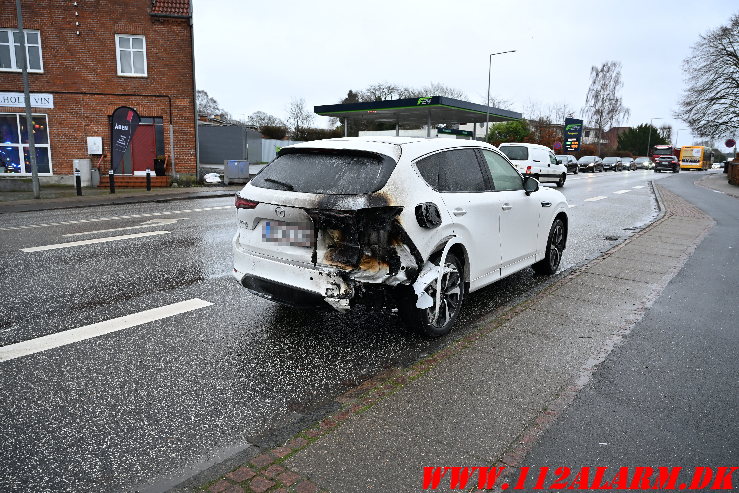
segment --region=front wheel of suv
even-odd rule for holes
[[[551,227],[547,244],[545,258],[538,262],[532,265],[535,272],[542,275],[554,275],[559,267],[564,250],[566,241],[564,221],[556,217]]]
[[[427,337],[439,337],[449,333],[461,309],[465,293],[465,287],[463,275],[463,266],[460,260],[452,253],[448,253],[444,263],[438,316],[435,318],[436,308],[437,284],[436,280],[426,287],[425,292],[434,300],[434,304],[429,308],[421,309],[416,306],[417,299],[415,295],[405,297],[397,300],[399,314],[407,326]],[[440,256],[431,261],[438,265],[440,260]]]

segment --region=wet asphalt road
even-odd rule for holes
[[[230,241],[236,225],[231,198],[0,215],[0,244],[5,254],[0,262],[0,347],[198,297],[213,305],[0,364],[1,491],[128,491],[165,484],[214,457],[261,445],[273,445],[337,407],[333,398],[384,369],[407,364],[461,336],[505,306],[530,296],[548,282],[528,269],[471,295],[451,337],[429,342],[405,331],[395,315],[366,310],[350,314],[302,312],[278,306],[248,293],[230,277]],[[562,266],[564,270],[596,257],[655,216],[657,210],[648,185],[649,179],[669,179],[671,175],[638,170],[631,172],[569,175],[563,190],[570,204],[570,238]],[[35,252],[21,252],[25,248],[104,237],[156,231],[158,235]]]

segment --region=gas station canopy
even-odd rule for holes
[[[441,96],[416,98],[315,106],[314,111],[317,115],[335,117],[343,119],[385,122],[400,124],[430,125],[469,123],[497,122],[521,119],[520,113]]]

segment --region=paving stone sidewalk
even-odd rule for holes
[[[682,266],[714,223],[712,219],[678,196],[657,185],[658,198],[663,209],[662,217],[627,241],[484,326],[468,336],[408,368],[397,368],[371,379],[341,397],[342,409],[281,446],[264,452],[242,466],[202,488],[211,492],[356,492],[377,491],[408,492],[423,491],[423,466],[505,466],[512,475],[534,442],[574,398],[598,366],[630,330]]]

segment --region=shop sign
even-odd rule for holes
[[[20,108],[25,107],[25,100],[23,92],[0,92],[0,106],[11,107],[18,107]],[[54,101],[53,94],[43,93],[31,93],[30,96],[31,102],[31,106],[37,108],[54,108]]]

